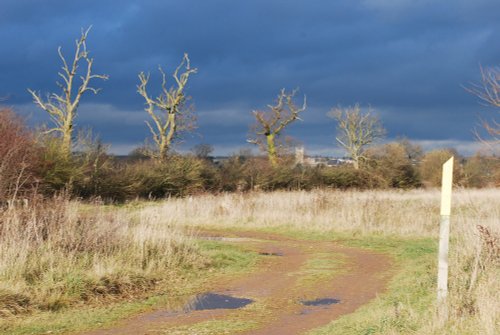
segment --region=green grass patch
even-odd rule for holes
[[[197,243],[199,244],[203,254],[207,256],[211,259],[211,268],[219,270],[219,272],[228,272],[234,274],[243,271],[247,271],[256,264],[259,255],[255,252],[244,250],[239,246],[217,241],[204,241],[202,240]]]
[[[327,280],[330,280],[336,276],[345,272],[345,256],[338,253],[315,253],[312,258],[308,259],[302,268],[298,272],[299,278],[297,283],[299,287],[307,287],[319,282],[323,282]]]

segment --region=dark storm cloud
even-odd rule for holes
[[[499,25],[496,15],[500,9],[500,2],[493,0],[416,1],[404,0],[327,1],[269,0],[237,1],[226,0],[142,1],[92,0],[83,2],[59,0],[2,0],[0,5],[0,96],[11,94],[9,102],[21,112],[41,113],[30,109],[27,87],[46,92],[54,91],[58,66],[57,46],[61,45],[65,54],[70,55],[80,28],[94,25],[88,43],[95,60],[95,72],[110,74],[110,81],[96,84],[104,89],[99,96],[86,96],[80,112],[79,125],[88,124],[103,134],[103,138],[123,150],[148,134],[143,122],[142,101],[135,91],[138,71],[152,71],[153,81],[158,80],[157,65],[170,69],[177,65],[184,52],[188,52],[199,73],[192,77],[189,88],[199,116],[198,134],[186,140],[185,147],[197,142],[207,142],[221,148],[244,146],[252,109],[263,108],[274,99],[279,89],[300,87],[300,94],[307,94],[310,109],[303,114],[304,122],[290,129],[291,134],[315,150],[332,147],[334,123],[324,115],[332,106],[359,103],[371,106],[378,112],[392,137],[403,135],[418,141],[472,141],[471,129],[481,108],[476,99],[465,92],[461,85],[478,79],[478,64],[492,65],[500,61]]]

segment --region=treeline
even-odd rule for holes
[[[68,158],[60,151],[60,138],[37,134],[27,128],[22,119],[10,110],[5,109],[0,111],[0,198],[4,202],[10,199],[18,200],[36,194],[47,196],[64,191],[74,197],[86,199],[99,198],[105,201],[121,202],[138,198],[157,199],[172,196],[184,196],[206,192],[215,193],[260,190],[264,191],[281,190],[309,190],[315,188],[362,189],[385,188],[399,188],[403,189],[439,186],[441,175],[441,164],[452,155],[458,158],[455,167],[455,184],[464,187],[477,187],[500,186],[500,171],[498,158],[478,155],[465,159],[450,149],[435,150],[425,153],[418,147],[405,140],[369,148],[359,170],[348,164],[334,167],[322,166],[313,167],[297,165],[293,156],[280,157],[279,164],[272,165],[266,157],[246,154],[236,154],[217,164],[208,154],[209,150],[183,155],[172,153],[167,160],[157,160],[141,154],[139,150],[127,157],[116,157],[108,154],[104,145],[90,138],[81,142],[80,149]]]
[[[155,199],[172,196],[184,196],[204,192],[214,193],[257,190],[268,191],[283,189],[294,190],[321,188],[355,189],[436,187],[441,180],[441,165],[452,155],[456,157],[455,184],[466,187],[500,186],[499,159],[479,155],[465,159],[460,157],[454,150],[437,150],[425,153],[417,146],[405,140],[378,146],[373,145],[387,133],[379,119],[368,110],[364,112],[359,105],[333,108],[328,114],[337,124],[336,141],[352,159],[353,164],[333,167],[299,165],[290,153],[293,141],[286,136],[286,127],[300,119],[307,107],[305,95],[302,104],[295,101],[297,91],[281,90],[274,104],[270,104],[266,110],[256,110],[252,112],[255,119],[248,142],[258,145],[264,155],[236,154],[223,162],[214,162],[207,151],[184,155],[176,154],[172,149],[179,134],[194,128],[194,118],[186,90],[189,77],[198,71],[191,66],[187,53],[172,74],[173,84],[168,88],[166,74],[160,66],[162,82],[159,96],[153,96],[148,93],[150,75],[140,72],[137,91],[144,100],[148,119],[147,124],[152,136],[151,145],[124,158],[108,155],[106,146],[88,135],[76,139],[75,119],[82,96],[89,93],[97,94],[99,90],[90,84],[97,79],[108,80],[108,75],[92,74],[93,59],[86,48],[89,29],[83,31],[76,41],[75,57],[70,61],[58,50],[62,63],[62,71],[58,74],[63,80],[60,93],[52,93],[45,99],[37,92],[29,90],[35,104],[51,117],[52,127],[40,134],[30,131],[19,117],[9,110],[0,111],[0,201],[17,200],[34,194],[48,196],[64,191],[71,196],[84,199],[99,198],[104,200],[121,202],[137,198]],[[74,84],[80,78],[79,86]]]

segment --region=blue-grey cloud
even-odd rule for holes
[[[325,116],[331,107],[359,102],[376,110],[388,130],[389,137],[406,136],[416,141],[454,141],[464,147],[463,141],[474,141],[471,131],[482,108],[476,98],[465,92],[462,86],[478,79],[478,65],[490,66],[500,62],[500,22],[497,18],[500,2],[494,0],[400,1],[376,0],[343,1],[257,0],[244,2],[227,0],[142,1],[92,0],[81,2],[58,0],[2,0],[0,7],[0,96],[11,94],[8,103],[24,114],[31,113],[33,122],[44,121],[43,112],[31,108],[27,88],[48,92],[54,91],[60,65],[56,47],[62,46],[64,54],[70,56],[81,27],[93,26],[87,43],[95,59],[95,72],[110,74],[110,81],[95,83],[104,90],[98,96],[86,95],[80,111],[78,126],[93,126],[119,153],[150,136],[144,122],[143,100],[136,92],[137,72],[152,72],[152,91],[159,80],[157,65],[171,71],[179,62],[184,52],[188,52],[199,73],[193,76],[188,88],[198,113],[198,128],[195,135],[186,137],[184,147],[201,142],[211,143],[222,152],[245,144],[253,109],[261,109],[273,101],[279,89],[300,87],[300,93],[307,95],[310,109],[303,114],[304,122],[293,126],[289,133],[318,152],[333,148],[335,124]]]

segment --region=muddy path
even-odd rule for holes
[[[333,242],[303,241],[272,234],[253,232],[231,233],[230,238],[224,237],[223,232],[202,232],[203,238],[219,239],[227,243],[236,243],[263,255],[257,270],[238,278],[227,278],[214,283],[210,290],[212,295],[204,297],[207,301],[191,301],[192,308],[161,310],[142,314],[124,321],[112,328],[80,333],[86,335],[191,334],[189,327],[204,322],[213,322],[226,320],[252,324],[250,329],[232,330],[231,334],[252,334],[281,335],[302,334],[314,328],[325,325],[331,321],[345,314],[351,313],[384,291],[391,274],[391,258],[385,255],[360,249],[341,246]],[[231,309],[242,302],[241,308]],[[209,334],[218,334],[216,329]],[[239,297],[243,300],[232,300]],[[235,306],[229,306],[234,301]]]

